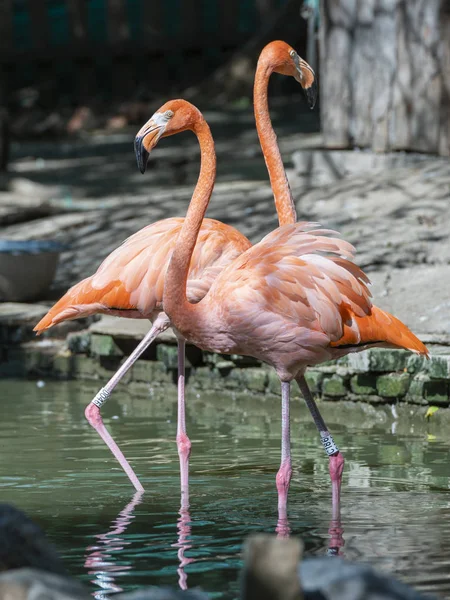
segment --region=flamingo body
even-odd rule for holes
[[[128,238],[103,261],[96,273],[73,286],[50,310],[34,328],[39,333],[61,322],[100,313],[132,318],[154,320],[158,313],[162,312],[162,300],[165,274],[180,231],[184,218],[168,218],[147,226]],[[249,240],[234,228],[213,219],[204,219],[192,258],[188,282],[188,299],[195,304],[203,298],[222,269],[229,263],[251,246]]]
[[[276,229],[229,264],[217,278],[195,312],[198,318],[192,319],[188,311],[186,320],[181,314],[175,321],[181,333],[199,347],[216,352],[250,355],[266,362],[274,367],[282,381],[289,381],[303,373],[307,367],[373,346],[404,348],[420,354],[427,354],[427,349],[407,327],[393,316],[372,305],[368,286],[369,280],[362,270],[352,262],[355,250],[351,244],[334,236],[335,232],[321,228],[315,223],[299,222]]]

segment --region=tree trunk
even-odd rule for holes
[[[366,147],[378,152],[408,150],[450,155],[450,0],[321,0],[321,23],[320,40],[321,62],[321,104],[324,144],[328,147]]]

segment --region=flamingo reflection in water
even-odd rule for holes
[[[332,514],[328,530],[329,539],[327,551],[327,555],[332,556],[342,556],[341,549],[345,544],[343,536],[344,531],[342,527],[340,505],[340,499],[339,490],[333,487]],[[278,520],[275,529],[278,538],[286,538],[290,536],[292,532],[289,521],[286,514],[279,512]]]
[[[122,592],[123,588],[116,583],[116,578],[126,571],[131,571],[134,566],[120,564],[119,555],[114,558],[114,553],[118,553],[131,543],[126,541],[121,535],[125,533],[131,522],[135,517],[134,510],[142,501],[144,492],[136,492],[131,500],[118,515],[107,532],[95,535],[98,543],[87,547],[84,566],[88,569],[88,574],[95,577],[90,581],[102,589],[97,591],[92,594],[96,600],[108,600],[109,594]],[[184,568],[187,564],[194,562],[194,558],[185,557],[185,551],[192,547],[190,539],[191,531],[191,519],[189,509],[189,504],[182,495],[182,499],[177,522],[177,541],[172,546],[178,549],[179,566],[177,570],[179,587],[183,590],[188,589],[187,578]]]
[[[135,517],[134,512],[135,508],[142,502],[143,492],[137,492],[112,523],[110,529],[105,533],[95,535],[98,543],[87,547],[86,552],[85,566],[92,577],[91,582],[101,588],[93,593],[95,600],[108,600],[110,594],[122,592],[123,588],[115,582],[117,577],[133,570],[133,566],[120,564],[120,551],[132,542],[127,542],[122,536]],[[182,496],[177,522],[177,541],[170,546],[177,549],[178,563],[177,573],[178,577],[178,585],[181,590],[188,590],[188,576],[185,570],[186,566],[195,562],[197,558],[185,556],[186,551],[193,549],[192,530],[192,523],[189,504],[186,497]],[[330,537],[327,550],[327,555],[336,556],[341,554],[341,548],[344,544],[339,501],[332,504],[332,518],[329,525],[328,533]],[[275,530],[278,537],[289,537],[291,530],[288,518],[279,518]]]
[[[89,575],[95,575],[91,582],[99,586],[102,590],[94,592],[93,596],[98,600],[106,600],[110,593],[116,593],[124,590],[115,583],[115,578],[124,572],[132,570],[133,566],[117,564],[114,558],[114,553],[119,552],[126,546],[130,544],[121,536],[135,517],[134,512],[136,506],[140,504],[143,496],[143,492],[136,492],[131,500],[112,523],[110,530],[105,533],[94,535],[99,544],[91,545],[86,548],[86,557],[84,565],[88,570]]]

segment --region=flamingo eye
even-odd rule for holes
[[[164,114],[164,115],[166,119],[170,119],[174,116],[174,112],[171,110],[167,110]]]
[[[296,56],[296,52],[295,50],[291,50],[289,53],[292,58],[294,58]]]

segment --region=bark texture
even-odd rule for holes
[[[450,0],[321,0],[321,24],[320,41],[321,63],[321,105],[324,142],[327,147],[368,147],[375,151],[408,150],[441,154],[446,156],[450,154]]]

